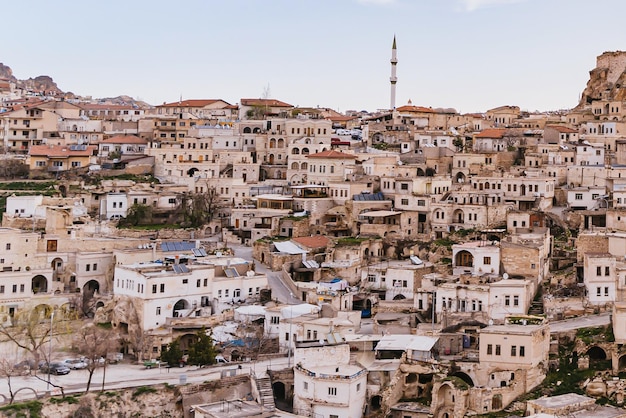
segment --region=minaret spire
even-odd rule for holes
[[[397,55],[396,38],[394,33],[392,49],[392,56],[390,61],[391,63],[391,75],[390,79],[391,87],[391,95],[390,106],[391,110],[395,109],[396,93],[396,85],[397,81],[396,72],[397,62],[398,64]]]

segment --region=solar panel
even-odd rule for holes
[[[239,274],[236,269],[232,267],[227,267],[229,268],[225,268],[224,271],[227,277],[231,278],[234,277],[239,277]]]

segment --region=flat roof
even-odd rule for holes
[[[400,214],[403,212],[393,211],[380,210],[376,211],[372,211],[360,213],[359,216],[374,217],[384,217],[396,215]]]
[[[554,409],[561,408],[582,403],[590,402],[590,401],[595,403],[595,399],[587,396],[581,395],[574,393],[566,393],[568,394],[556,395],[558,396],[545,397],[527,401],[530,403],[546,408]]]

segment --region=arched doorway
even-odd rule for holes
[[[465,250],[458,252],[455,257],[455,265],[457,266],[468,267],[473,267],[473,255],[469,252]]]
[[[32,312],[37,317],[41,319],[45,319],[50,318],[53,308],[53,307],[47,304],[42,304],[35,306]]]
[[[437,403],[442,406],[449,405],[454,405],[454,399],[452,387],[448,384],[443,384],[439,389],[437,393]]]
[[[285,402],[286,400],[286,390],[285,385],[283,382],[277,381],[279,382],[273,382],[272,387],[274,394],[275,401],[281,402],[279,401]]]
[[[586,352],[589,357],[589,365],[591,369],[605,369],[610,367],[609,360],[607,360],[607,356],[606,351],[602,348],[598,346],[593,346]]]
[[[187,313],[186,311],[190,309],[190,305],[188,301],[184,299],[179,299],[174,305],[172,315],[174,317],[182,317],[186,315]]]
[[[243,129],[243,133],[251,133],[251,129],[250,127],[246,127]]]
[[[618,361],[618,369],[621,370],[626,370],[626,355],[624,355],[620,357]]]
[[[466,177],[464,173],[462,172],[458,172],[456,176],[456,182],[459,183],[464,183],[465,181],[465,177]]]
[[[183,353],[183,354],[187,354],[189,349],[191,345],[195,340],[196,337],[195,334],[185,334],[178,338],[179,343],[179,347]]]
[[[199,169],[194,167],[192,167],[187,171],[187,175],[190,177],[193,177],[195,173],[199,171]]]
[[[425,175],[425,171],[421,168],[417,168],[417,173],[416,173],[418,177],[426,176]]]
[[[33,294],[43,293],[47,293],[48,291],[48,281],[46,277],[42,275],[37,275],[32,278],[31,282],[31,286]]]
[[[57,280],[57,277],[62,273],[63,269],[63,261],[61,258],[57,257],[53,259],[51,263],[51,267],[53,271],[53,280]]]
[[[397,294],[399,295],[394,296],[393,299],[394,300],[403,300],[407,298],[402,294]]]
[[[90,297],[99,292],[100,288],[100,283],[96,280],[89,280],[83,287],[83,294],[85,295],[89,295]]]

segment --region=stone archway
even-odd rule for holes
[[[449,375],[451,376],[455,376],[459,378],[472,387],[475,386],[472,378],[468,374],[461,371],[459,371]]]
[[[461,250],[463,251],[458,252],[455,257],[455,265],[457,266],[468,267],[473,267],[473,255],[469,252],[465,250]]]
[[[185,299],[180,299],[173,305],[172,317],[180,317],[185,316],[186,312],[185,311],[189,310],[190,306],[189,302]]]
[[[48,280],[45,276],[41,275],[35,275],[31,280],[31,287],[33,294],[43,293],[47,293],[48,291]]]
[[[618,358],[618,368],[620,371],[625,370],[626,370],[626,354],[625,354]]]
[[[456,176],[456,182],[459,183],[464,183],[465,181],[466,176],[465,175],[463,172],[458,172]]]

